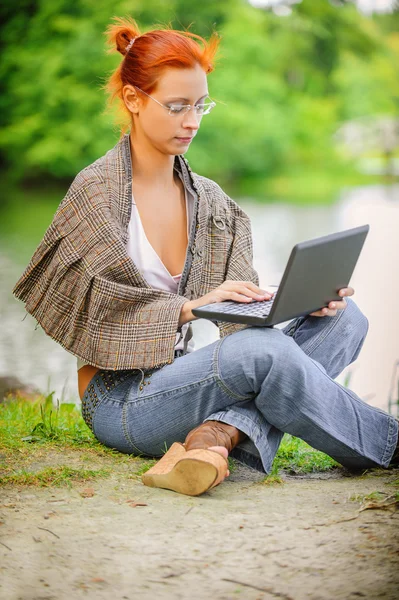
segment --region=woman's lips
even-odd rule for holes
[[[184,143],[186,144],[191,142],[193,138],[194,137],[176,137],[176,138],[180,143]]]

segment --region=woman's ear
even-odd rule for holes
[[[139,99],[137,93],[133,85],[128,84],[123,87],[123,99],[127,108],[130,112],[134,114],[138,114],[139,110]]]

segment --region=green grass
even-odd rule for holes
[[[117,452],[100,444],[83,421],[80,411],[74,404],[60,404],[54,407],[52,394],[34,401],[30,401],[16,397],[9,398],[0,405],[0,485],[10,484],[21,485],[62,485],[110,475],[113,466],[135,462],[134,477],[139,477],[155,464],[155,460],[147,458],[143,459]],[[263,483],[283,483],[279,471],[298,474],[328,470],[337,466],[336,462],[326,455],[315,450],[301,440],[286,434],[273,464],[272,472]],[[46,457],[57,456],[61,457],[69,452],[66,460],[73,464],[46,466],[39,471],[32,472],[30,465],[36,461],[45,461]],[[229,456],[229,469],[232,474],[237,467],[234,462]],[[94,462],[102,461],[98,469],[87,468]],[[126,476],[131,477],[133,472],[129,472]],[[80,464],[76,467],[76,460]],[[75,457],[72,462],[71,456]]]
[[[135,467],[139,458],[120,453],[99,443],[84,422],[79,409],[73,404],[53,405],[51,393],[48,397],[41,397],[34,401],[14,397],[6,399],[0,406],[0,486],[10,484],[21,486],[56,486],[67,485],[110,476],[114,472],[122,469],[126,463],[130,466]],[[128,469],[128,477],[137,476],[136,469]]]
[[[266,485],[283,484],[284,482],[282,478],[279,474],[279,470],[277,462],[277,457],[273,463],[271,474],[267,475],[266,477],[261,483]]]
[[[112,472],[108,469],[99,469],[95,470],[83,469],[77,469],[65,466],[59,467],[49,467],[34,473],[24,470],[0,477],[0,486],[10,484],[43,487],[69,485],[73,482],[79,483],[101,477],[107,477]]]
[[[358,503],[368,502],[372,501],[377,502],[383,501],[386,497],[388,495],[384,492],[378,491],[374,491],[370,493],[365,495],[359,494],[354,494],[348,499],[353,502],[360,502]]]
[[[52,393],[47,396],[35,401],[28,401],[17,398],[12,398],[5,401],[0,405],[0,448],[16,449],[25,447],[27,443],[46,444],[50,443],[54,445],[59,444],[71,446],[90,446],[95,447],[100,445],[82,419],[79,409],[73,404],[59,404],[56,408],[53,404]]]
[[[136,475],[139,476],[143,475],[146,471],[148,471],[151,467],[155,465],[157,461],[156,459],[149,459],[151,460],[146,460],[145,463],[140,466],[136,471]]]
[[[339,467],[339,464],[327,455],[314,449],[305,442],[288,434],[285,434],[273,464],[272,472],[266,477],[263,483],[269,484],[272,483],[282,483],[283,481],[280,475],[280,470],[284,470],[290,474],[301,474],[326,471]]]
[[[305,442],[288,434],[285,434],[276,457],[275,461],[278,467],[294,474],[299,474],[320,471],[326,471],[338,466],[338,463],[325,454],[314,449]]]
[[[388,496],[393,499],[397,502],[399,502],[399,479],[396,478],[386,484],[395,488],[393,492],[380,491],[376,490],[366,495],[353,494],[349,499],[351,501],[363,503],[366,502],[383,502]],[[386,475],[387,471],[382,469],[382,474]],[[376,473],[379,474],[379,471]]]
[[[350,497],[351,501],[360,503],[360,510],[373,509],[392,510],[394,511],[399,509],[399,490],[395,490],[394,493],[378,491],[374,491],[365,495],[355,494]],[[388,483],[388,485],[393,485],[398,488],[398,480]]]

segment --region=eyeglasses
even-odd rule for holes
[[[208,103],[192,105],[187,105],[175,104],[165,105],[160,102],[152,96],[140,89],[140,88],[136,86],[134,87],[147,96],[165,109],[168,110],[168,114],[173,116],[182,115],[188,113],[193,107],[197,116],[202,116],[208,114],[216,105],[216,103],[212,101]]]

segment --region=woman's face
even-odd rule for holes
[[[205,103],[208,95],[207,78],[203,69],[199,65],[189,69],[168,69],[160,78],[155,89],[151,94],[153,99],[149,98],[144,94],[132,86],[124,86],[124,99],[127,107],[132,114],[132,130],[135,141],[145,141],[164,154],[172,155],[183,154],[188,150],[191,141],[199,129],[201,118],[193,108],[188,112],[170,115],[166,109],[155,102],[154,99],[166,106],[175,105],[193,105]]]

